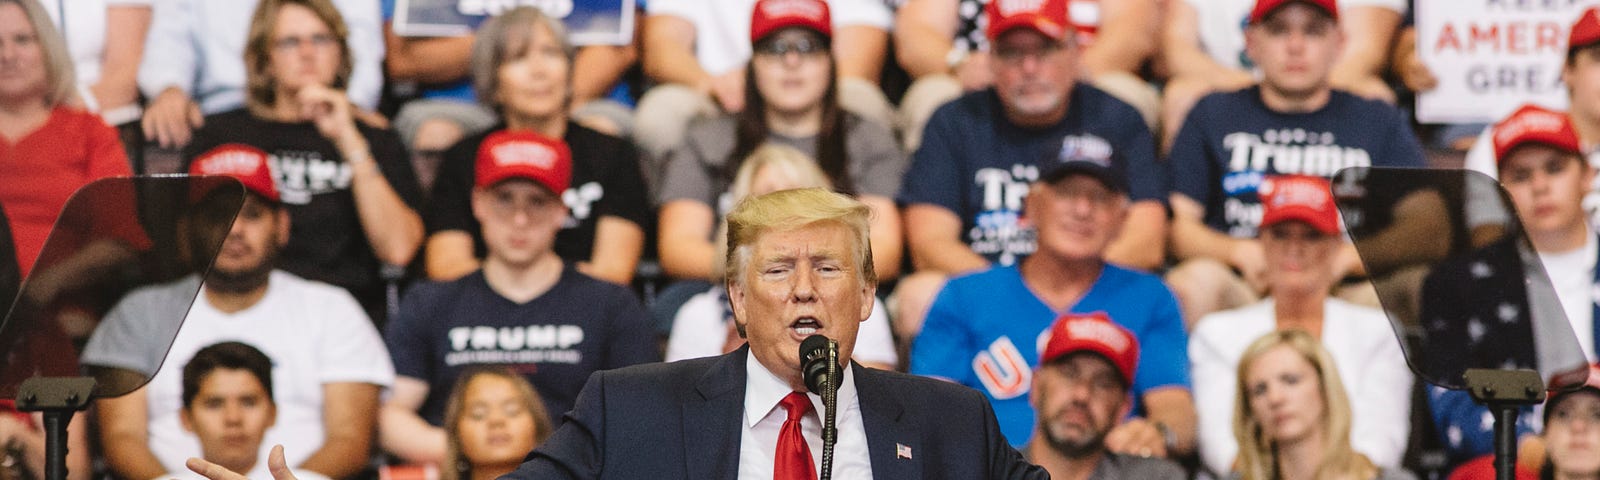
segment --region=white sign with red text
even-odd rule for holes
[[[1564,109],[1567,102],[1561,75],[1569,28],[1586,7],[1600,4],[1600,0],[1415,0],[1417,47],[1421,59],[1439,81],[1436,89],[1418,94],[1416,107],[1418,120],[1423,123],[1493,123],[1526,102]]]

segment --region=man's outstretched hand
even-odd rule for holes
[[[190,470],[211,480],[250,480],[243,475],[229,470],[221,466],[199,458],[191,458],[186,461],[186,465]],[[275,445],[270,452],[268,459],[268,466],[274,480],[298,480],[286,464],[282,445]]]

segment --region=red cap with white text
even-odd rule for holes
[[[1578,137],[1569,117],[1561,112],[1548,109],[1528,103],[1494,126],[1491,135],[1497,163],[1504,160],[1507,154],[1514,148],[1529,143],[1538,143],[1547,145],[1567,153],[1582,155]]]
[[[751,23],[751,43],[757,42],[771,33],[782,28],[794,26],[807,28],[818,32],[825,36],[831,36],[830,10],[827,4],[822,0],[761,0],[756,3],[753,11]]]
[[[570,149],[563,141],[546,137],[530,131],[509,131],[503,130],[488,135],[479,147],[476,159],[476,187],[489,187],[508,179],[519,178],[534,180],[558,196],[565,192],[571,181],[572,162]]]
[[[1315,229],[1327,235],[1338,235],[1340,231],[1339,226],[1339,216],[1328,180],[1320,177],[1300,175],[1281,175],[1266,178],[1257,190],[1264,210],[1260,226],[1261,230],[1281,222],[1293,220],[1305,222]]]
[[[1070,20],[1068,16],[1067,0],[991,0],[985,8],[988,21],[987,36],[992,41],[1013,28],[1025,27],[1034,30],[1058,42],[1072,33]]]
[[[1136,337],[1127,329],[1111,321],[1105,312],[1099,311],[1087,314],[1071,313],[1065,314],[1058,318],[1050,328],[1050,337],[1046,342],[1040,358],[1040,365],[1046,365],[1073,353],[1084,351],[1097,353],[1111,362],[1127,385],[1132,385],[1139,355],[1139,346]]]
[[[191,163],[190,173],[196,175],[224,175],[236,178],[248,189],[273,202],[280,202],[280,194],[276,187],[268,161],[268,153],[252,146],[235,143],[231,143],[218,146],[202,154]]]
[[[1250,13],[1249,20],[1249,24],[1254,24],[1259,22],[1282,6],[1292,2],[1302,2],[1319,8],[1325,12],[1334,19],[1338,20],[1338,8],[1336,0],[1258,0]]]

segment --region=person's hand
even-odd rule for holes
[[[962,86],[964,91],[975,91],[987,88],[993,84],[993,72],[990,66],[992,58],[989,52],[976,50],[969,53],[966,59],[956,69],[954,73],[956,78]]]
[[[1168,454],[1164,437],[1154,423],[1146,419],[1135,417],[1112,428],[1105,437],[1104,443],[1107,450],[1115,453],[1132,456],[1165,458]]]
[[[221,466],[199,458],[189,458],[186,462],[186,467],[192,471],[211,480],[250,480],[242,474],[228,470]],[[275,445],[270,452],[268,459],[268,466],[274,480],[299,480],[286,465],[282,445]]]
[[[1403,58],[1397,58],[1394,70],[1405,87],[1414,92],[1424,92],[1432,90],[1438,86],[1438,80],[1429,68],[1423,63],[1418,55],[1408,55]]]
[[[192,130],[203,126],[204,120],[198,105],[191,100],[186,93],[176,88],[167,88],[148,104],[141,124],[147,140],[154,140],[163,148],[174,148],[187,145],[191,138]]]
[[[726,113],[737,113],[743,109],[745,101],[745,68],[740,68],[712,77],[710,84],[710,93]]]
[[[1341,89],[1360,97],[1384,102],[1392,105],[1397,102],[1396,94],[1381,78],[1369,75],[1362,75],[1351,78],[1343,79],[1335,77],[1331,81],[1331,85],[1335,88]]]
[[[1531,472],[1538,472],[1543,469],[1547,457],[1545,444],[1540,436],[1534,435],[1526,435],[1520,441],[1518,447],[1517,464],[1518,468],[1527,470]]]
[[[327,139],[336,143],[350,135],[359,135],[354,123],[353,108],[343,92],[320,85],[309,85],[300,89],[296,94],[296,99],[300,108],[297,114],[300,120],[313,122],[319,132]]]
[[[1243,279],[1258,292],[1264,291],[1266,286],[1266,267],[1263,249],[1259,241],[1252,239],[1239,239],[1234,242],[1227,260],[1229,264],[1239,271]]]

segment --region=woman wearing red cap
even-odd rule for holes
[[[813,157],[839,192],[853,194],[874,210],[871,230],[874,267],[881,279],[894,278],[901,262],[900,222],[892,200],[907,164],[890,129],[845,111],[838,104],[837,62],[832,51],[828,5],[820,0],[762,0],[755,5],[751,25],[752,57],[746,70],[745,107],[739,113],[703,119],[690,125],[685,140],[665,161],[660,193],[660,258],[665,272],[674,278],[702,280],[710,278],[715,248],[711,238],[718,216],[732,206],[727,197],[731,180],[746,157],[766,142],[785,143]]]

